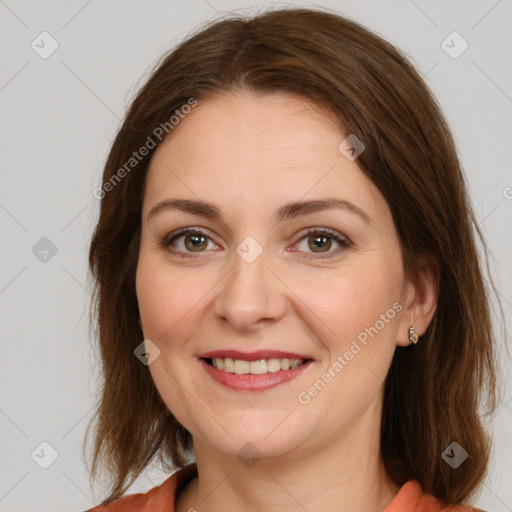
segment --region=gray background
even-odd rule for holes
[[[0,101],[1,149],[0,215],[2,234],[2,255],[0,277],[1,336],[2,340],[0,415],[0,511],[59,511],[84,510],[99,502],[101,488],[90,489],[81,453],[85,428],[91,415],[98,370],[88,333],[89,284],[87,274],[87,251],[99,204],[91,192],[99,183],[105,157],[130,99],[156,59],[203,22],[229,10],[251,13],[279,3],[219,0],[165,1],[0,1]],[[366,25],[405,51],[424,76],[438,98],[456,138],[478,218],[493,254],[493,265],[506,317],[510,318],[512,303],[512,183],[510,146],[512,142],[512,5],[510,0],[452,1],[403,0],[387,1],[318,1]],[[492,512],[512,511],[512,393],[510,387],[510,365],[503,351],[504,399],[490,422],[495,442],[491,471],[476,504]],[[157,468],[151,468],[129,491],[145,491],[166,478]],[[30,45],[42,45],[39,35],[45,30],[59,43],[56,51],[44,60]],[[443,41],[455,30],[470,44],[467,50],[455,59],[444,50],[458,53],[465,43],[456,36]],[[51,462],[52,448],[59,456],[46,470],[39,465]],[[510,337],[501,336],[501,352]],[[51,49],[48,37],[44,43],[44,51]]]

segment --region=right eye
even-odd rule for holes
[[[206,233],[197,228],[184,228],[167,236],[166,236],[161,243],[162,247],[181,257],[196,257],[192,254],[204,252],[209,248],[213,248],[218,247]],[[208,247],[209,241],[214,247]]]

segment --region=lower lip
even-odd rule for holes
[[[294,379],[309,367],[312,361],[307,361],[295,369],[285,370],[281,370],[277,372],[270,372],[262,375],[244,374],[240,375],[223,371],[215,368],[202,359],[199,360],[205,370],[213,380],[226,387],[231,389],[245,391],[262,391]]]

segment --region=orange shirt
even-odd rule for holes
[[[192,463],[174,473],[160,485],[143,494],[137,494],[129,495],[113,503],[106,505],[100,505],[86,512],[174,512],[176,496],[197,473],[196,464]],[[418,481],[411,479],[403,485],[391,503],[382,512],[483,512],[468,506],[459,505],[446,508],[432,495],[424,494]]]

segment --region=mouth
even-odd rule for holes
[[[262,375],[275,372],[292,370],[304,364],[305,359],[287,358],[280,359],[276,358],[253,360],[251,361],[242,359],[224,358],[206,358],[205,361],[214,368],[224,372],[240,375],[250,374],[253,375]]]
[[[270,351],[261,351],[250,353],[243,353],[235,351],[218,351],[202,355],[199,359],[203,367],[211,378],[220,384],[231,389],[250,391],[261,391],[292,380],[309,367],[313,361],[310,357],[298,354]]]

